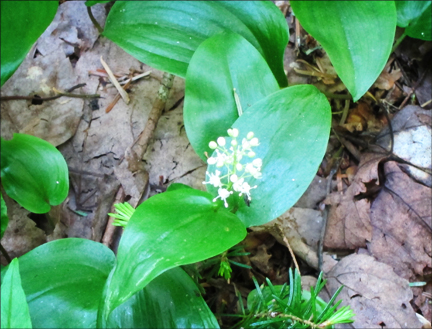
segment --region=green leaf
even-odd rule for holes
[[[290,2],[296,16],[305,30],[313,36],[325,49],[337,73],[351,94],[355,102],[362,97],[376,80],[382,71],[390,55],[396,27],[396,9],[393,1],[304,1],[294,0]]]
[[[0,238],[3,238],[4,232],[6,231],[8,224],[7,207],[2,195],[0,195],[1,197],[1,234]]]
[[[113,311],[110,316],[108,322],[108,328],[219,328],[217,320],[201,296],[199,291],[196,285],[186,272],[179,267],[177,267],[163,273],[150,282],[144,289],[139,291],[128,300]]]
[[[168,186],[167,190],[166,190],[167,192],[181,189],[193,189],[189,186],[181,183],[172,183],[172,184]]]
[[[139,60],[162,71],[166,71],[184,78],[186,73],[189,62],[194,52],[203,41],[212,36],[226,31],[230,31],[241,35],[247,40],[263,55],[281,87],[286,87],[287,81],[283,68],[283,56],[288,40],[288,29],[285,19],[280,11],[273,3],[261,1],[166,1],[117,1],[112,8],[108,17],[103,35],[110,39],[130,54]]]
[[[67,196],[69,188],[68,169],[66,162],[61,153],[53,146],[49,143],[39,138],[30,135],[22,134],[14,134],[13,138],[8,141],[1,138],[1,177],[3,186],[8,196],[15,200],[22,206],[28,210],[35,213],[47,213],[50,209],[50,205],[54,206],[59,204],[64,201]]]
[[[58,6],[58,1],[1,1],[1,86],[5,83],[8,78],[12,75],[24,59],[32,46],[49,25],[52,21],[56,13]]]
[[[112,1],[114,0],[87,0],[85,3],[86,6],[89,7],[93,6],[100,3],[102,4],[107,3]]]
[[[405,33],[411,37],[429,41],[432,40],[432,24],[431,20],[432,12],[432,1],[395,1],[397,12],[397,24],[398,26],[406,28]]]
[[[21,285],[21,281],[19,269],[19,262],[17,258],[14,258],[10,264],[1,284],[1,328],[32,328],[32,324],[30,318],[29,309],[23,289]]]
[[[311,85],[297,85],[279,91],[256,103],[233,124],[233,128],[237,128],[240,133],[236,140],[241,141],[251,130],[259,140],[260,145],[254,148],[257,158],[261,158],[263,163],[261,171],[263,179],[255,179],[251,177],[246,181],[252,186],[258,185],[256,189],[251,190],[252,201],[249,208],[242,199],[236,200],[235,193],[227,199],[229,204],[237,204],[238,208],[236,215],[242,220],[246,227],[264,224],[279,216],[292,207],[305,191],[314,177],[322,160],[326,150],[331,124],[331,111],[330,106],[326,98],[318,89]],[[222,172],[221,176],[226,175],[226,168],[217,168],[213,165],[208,167],[208,171],[213,173],[217,169]],[[217,189],[207,183],[208,191],[217,196]],[[230,145],[231,139],[227,137],[227,145]]]
[[[211,140],[215,140],[220,136],[225,135],[227,130],[239,116],[234,97],[233,88],[235,88],[240,100],[242,109],[245,113],[255,103],[270,94],[279,90],[278,85],[269,67],[262,56],[251,44],[238,34],[230,33],[222,33],[206,40],[199,46],[191,60],[186,77],[186,83],[184,113],[185,128],[190,142],[193,148],[202,159],[206,159],[204,152],[213,153],[208,144]]]
[[[19,258],[22,286],[26,295],[32,321],[34,328],[95,328],[98,308],[105,282],[114,264],[115,258],[113,252],[103,245],[90,240],[74,238],[56,240],[40,246]]]
[[[171,268],[190,263],[198,262],[221,253],[242,240],[246,235],[246,229],[237,216],[227,211],[212,201],[211,194],[193,189],[180,189],[153,196],[138,207],[129,222],[122,236],[118,249],[117,257],[118,261],[115,268],[111,274],[104,292],[105,298],[105,306],[101,316],[98,320],[101,327],[110,312],[144,287],[157,276]]]

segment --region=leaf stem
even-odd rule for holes
[[[391,49],[391,53],[393,53],[399,45],[404,39],[407,36],[404,30],[404,33],[398,38],[393,46],[392,51]]]
[[[100,35],[101,34],[103,33],[103,29],[102,28],[93,15],[91,9],[91,7],[87,7],[87,12],[89,16],[90,19],[98,31]]]

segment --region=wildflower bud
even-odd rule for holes
[[[254,134],[253,132],[249,132],[247,135],[247,139],[249,140],[253,138]]]
[[[222,161],[218,161],[216,165],[216,167],[220,167],[219,168],[224,166],[224,162]]]
[[[238,145],[238,143],[235,139],[231,141],[231,145],[234,147]]]
[[[236,170],[241,171],[243,170],[243,165],[239,163],[237,163],[236,166]]]
[[[251,150],[248,154],[249,157],[251,158],[255,157],[256,153],[252,151]]]
[[[250,145],[253,146],[257,146],[259,145],[259,141],[258,138],[252,138],[250,142]]]
[[[234,174],[230,176],[230,181],[234,183],[235,183],[238,179],[237,175]]]
[[[229,129],[228,132],[229,136],[233,137],[234,138],[238,137],[239,133],[238,129],[234,128],[235,129]]]
[[[217,163],[215,162],[217,162],[215,158],[211,157],[207,159],[207,163],[210,165],[213,165]]]
[[[216,149],[217,147],[217,143],[213,141],[212,140],[209,144],[209,147],[212,149]]]
[[[220,146],[225,146],[226,142],[225,138],[223,137],[219,137],[217,140],[217,144]]]

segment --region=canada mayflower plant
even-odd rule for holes
[[[256,188],[258,185],[252,186],[246,181],[250,177],[262,179],[261,169],[262,165],[262,159],[255,158],[256,154],[252,149],[259,145],[259,140],[255,137],[253,132],[249,132],[240,144],[237,140],[239,133],[238,129],[228,129],[228,135],[232,138],[230,147],[226,149],[226,139],[223,137],[218,137],[217,142],[211,141],[208,146],[215,151],[213,155],[206,160],[209,165],[216,165],[216,168],[221,168],[225,166],[227,169],[227,174],[221,176],[221,171],[216,169],[214,173],[206,172],[208,180],[202,183],[212,185],[218,189],[218,196],[212,200],[215,201],[220,198],[224,203],[225,207],[228,207],[227,198],[235,192],[245,196],[250,203],[251,199],[251,190]],[[251,161],[245,161],[246,159]]]

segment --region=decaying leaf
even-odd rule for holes
[[[432,268],[431,260],[432,254],[432,209],[431,205],[432,195],[431,189],[415,182],[401,170],[396,162],[385,162],[384,167],[386,178],[385,184],[371,207],[371,220],[373,228],[373,236],[368,248],[373,256],[378,260],[391,266],[395,272],[403,278],[415,281],[417,276],[424,276],[424,271],[426,267]]]
[[[370,223],[369,213],[370,209],[370,201],[366,199],[355,200],[355,196],[367,191],[366,183],[375,182],[371,184],[376,186],[380,183],[378,179],[378,165],[387,155],[371,153],[364,153],[361,158],[358,170],[350,186],[343,192],[335,192],[329,195],[326,200],[326,204],[332,205],[329,212],[327,223],[327,231],[324,243],[327,248],[346,249],[353,249],[366,246],[366,242],[371,240],[372,236],[372,227]]]
[[[371,256],[359,254],[352,254],[342,259],[327,275],[328,280],[327,287],[331,295],[343,284],[344,288],[338,297],[343,300],[342,305],[350,305],[355,315],[352,327],[357,328],[420,328],[421,326],[410,303],[413,297],[409,282],[395,274],[390,266],[377,261]]]

